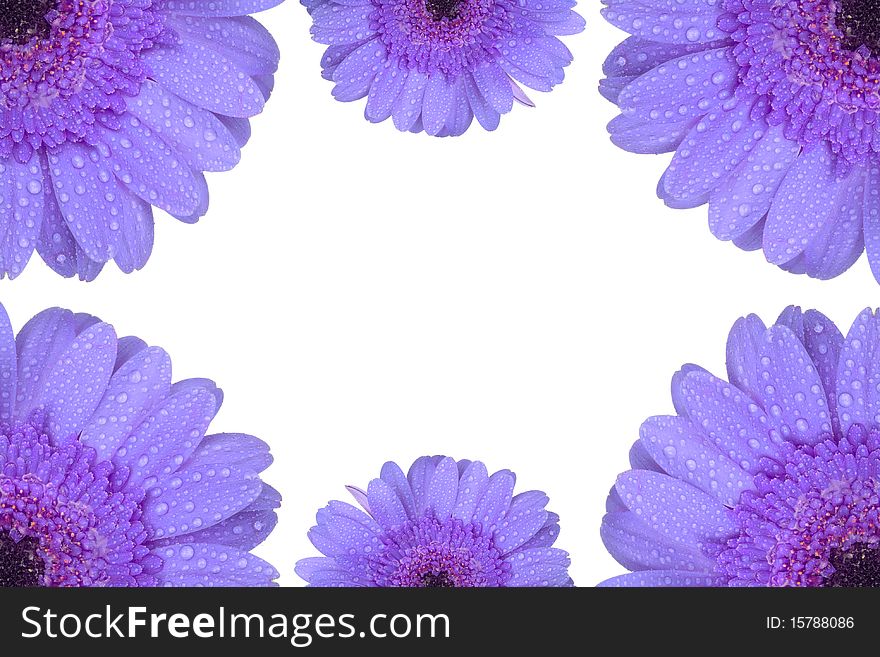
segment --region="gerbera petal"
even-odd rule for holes
[[[725,47],[702,52],[689,54],[662,64],[641,76],[622,91],[619,100],[619,107],[624,115],[638,121],[655,121],[673,123],[700,117],[732,97],[737,79],[737,67],[730,47]]]
[[[195,212],[204,201],[204,178],[196,175],[175,151],[155,137],[151,130],[137,119],[132,117],[116,131],[105,131],[104,138],[108,147],[107,157],[115,164],[117,177],[136,195],[173,215],[187,216]]]
[[[726,350],[727,371],[729,380],[734,386],[747,393],[755,400],[761,400],[760,389],[761,382],[758,374],[758,363],[760,350],[767,328],[757,315],[752,314],[736,320],[728,336]]]
[[[657,464],[643,444],[637,440],[631,447],[628,455],[628,459],[631,467],[636,470],[649,470],[657,472],[663,472],[662,468]]]
[[[258,438],[250,435],[238,433],[221,433],[207,436],[201,441],[189,460],[190,463],[198,463],[203,465],[230,466],[234,465],[244,470],[249,470],[259,474],[272,464],[273,458],[266,443]]]
[[[310,586],[328,587],[339,586],[363,586],[357,583],[357,577],[338,567],[333,559],[325,557],[313,557],[299,560],[296,564],[295,573],[308,582]]]
[[[78,254],[76,241],[68,228],[56,202],[54,194],[48,189],[43,198],[44,210],[40,232],[36,246],[37,252],[47,265],[54,271],[64,277],[71,277],[77,274],[79,270],[77,260]],[[49,176],[48,165],[44,163],[44,176]]]
[[[836,380],[840,353],[844,340],[843,336],[831,320],[817,310],[811,310],[801,313],[800,309],[792,307],[790,314],[786,317],[784,312],[777,320],[777,324],[787,325],[794,331],[794,324],[800,325],[800,331],[795,332],[803,344],[819,375],[831,418],[833,427],[836,431],[840,430],[837,413]]]
[[[41,408],[46,412],[47,420],[55,436],[66,437],[79,433],[98,405],[112,373],[112,368],[116,355],[116,336],[112,327],[104,322],[89,327],[74,337],[55,362],[48,362],[42,377],[42,382],[30,402],[32,408]]]
[[[27,163],[21,164],[14,158],[0,159],[0,275],[5,274],[14,279],[23,269],[35,248],[43,219],[45,201],[43,196],[48,189],[43,175],[38,152],[34,152]]]
[[[17,382],[16,415],[20,417],[26,417],[33,408],[32,398],[41,387],[45,378],[44,373],[48,366],[55,363],[75,337],[73,313],[59,308],[52,308],[38,314],[25,324],[16,337],[17,361]]]
[[[279,5],[284,0],[165,0],[164,5],[168,10],[182,15],[205,16],[240,16],[263,11]]]
[[[143,56],[151,69],[153,78],[159,83],[178,96],[201,108],[228,116],[245,118],[259,114],[264,106],[265,98],[249,75],[238,66],[231,58],[212,49],[184,40],[173,46],[155,46]]]
[[[405,131],[410,129],[420,117],[425,88],[428,81],[427,76],[416,69],[408,71],[405,83],[400,93],[394,102],[392,108],[392,118],[395,126],[398,130]]]
[[[474,68],[472,75],[480,94],[493,109],[500,114],[508,113],[512,108],[513,102],[513,95],[507,74],[495,62],[487,62]]]
[[[838,194],[843,184],[838,178],[832,154],[827,146],[820,145],[804,151],[797,159],[783,181],[770,209],[767,226],[764,233],[764,252],[769,262],[779,265],[789,262],[802,253],[814,240],[821,239],[822,234],[836,221]]]
[[[169,23],[177,32],[230,58],[243,70],[251,75],[270,74],[276,71],[280,55],[277,45],[267,30],[258,22],[249,16],[225,17],[207,17],[179,16],[171,19]]]
[[[744,103],[733,100],[709,111],[693,128],[679,147],[664,177],[664,189],[667,195],[680,202],[707,202],[710,194],[722,180],[726,179],[764,137],[766,125],[762,118],[752,119],[753,107],[751,103]]]
[[[245,508],[258,497],[262,489],[262,483],[254,470],[236,465],[216,465],[190,461],[169,477],[162,478],[155,486],[148,489],[147,497],[143,504],[143,522],[151,537],[158,539],[174,536],[180,536],[226,520]]]
[[[411,516],[407,511],[396,491],[382,479],[373,479],[368,486],[368,497],[370,513],[382,527],[395,527],[403,525]]]
[[[424,94],[422,110],[422,117],[423,127],[426,133],[433,136],[437,135],[445,126],[447,117],[452,109],[454,97],[454,90],[443,75],[436,74],[429,77]]]
[[[171,394],[154,407],[146,418],[126,439],[118,448],[112,459],[116,466],[129,470],[128,485],[140,485],[147,489],[156,484],[159,479],[177,470],[196,449],[216,411],[217,405],[214,396],[206,389],[193,389]]]
[[[17,377],[17,359],[15,339],[11,323],[4,307],[0,303],[0,422],[11,423],[15,410]]]
[[[407,480],[412,491],[416,513],[420,515],[427,507],[427,496],[431,480],[437,466],[442,459],[440,456],[425,456],[417,459],[412,465],[407,473]]]
[[[582,16],[572,11],[568,11],[562,19],[545,23],[545,28],[548,34],[559,36],[579,34],[585,29],[585,20]]]
[[[733,244],[738,248],[745,251],[754,251],[762,248],[763,238],[763,234],[766,224],[766,215],[761,219],[757,223],[740,235],[732,240]]]
[[[278,519],[276,513],[270,510],[252,511],[244,510],[206,529],[189,533],[174,539],[156,542],[155,545],[165,545],[173,542],[182,543],[210,543],[230,546],[243,551],[251,550],[263,542],[275,528]]]
[[[699,431],[686,419],[673,416],[655,416],[645,421],[640,428],[641,444],[645,447],[655,462],[669,475],[693,485],[728,506],[733,506],[745,490],[754,490],[753,476],[727,457],[723,453],[703,439]]]
[[[683,7],[674,2],[662,7],[629,0],[606,2],[609,6],[602,10],[603,17],[617,27],[635,36],[665,43],[677,44],[712,43],[727,36],[718,28],[719,8],[695,12],[688,6]]]
[[[838,191],[830,220],[822,231],[813,238],[803,252],[806,273],[815,278],[827,280],[838,276],[855,263],[864,250],[863,227],[863,199],[865,192],[865,180],[860,170],[855,170],[841,185]]]
[[[851,327],[841,348],[837,376],[836,394],[837,398],[837,407],[841,430],[845,435],[853,424],[872,425],[880,411],[880,397],[876,388],[880,382],[880,352],[877,348],[880,337],[880,321],[875,313],[866,308],[858,317]]]
[[[473,121],[474,115],[471,109],[465,88],[465,83],[463,79],[459,77],[454,86],[454,98],[452,107],[446,121],[446,126],[449,136],[457,136],[465,133]]]
[[[102,158],[97,150],[77,144],[68,143],[48,151],[48,164],[51,175],[51,182],[59,209],[76,241],[90,259],[100,263],[108,260],[115,252],[121,219],[124,213],[123,198],[117,185],[111,164]]]
[[[324,56],[322,64],[325,68],[338,66],[348,55],[374,36],[376,32],[371,28],[369,19],[372,9],[368,6],[351,6],[333,2],[316,7],[312,13],[314,24],[311,30],[313,38],[320,43],[331,44]]]
[[[650,528],[631,511],[607,513],[603,518],[600,533],[603,542],[607,550],[621,565],[630,570],[655,570],[672,569],[685,572],[691,571],[710,572],[714,565],[713,561],[692,544],[672,540]]]
[[[802,344],[788,328],[783,326],[774,326],[765,333],[760,352],[758,378],[765,383],[761,395],[767,412],[776,418],[784,438],[796,444],[811,444],[819,441],[831,432],[832,427],[825,394],[816,368]]]
[[[705,50],[706,46],[702,44],[688,44],[684,45],[670,44],[630,36],[613,49],[606,59],[603,65],[603,71],[605,75],[611,77],[626,76],[637,77],[664,63],[694,52]]]
[[[611,578],[599,584],[600,587],[713,587],[725,585],[725,577],[717,575],[683,572],[671,570],[649,570],[629,573]]]
[[[397,495],[408,517],[412,519],[416,517],[416,508],[412,490],[406,477],[398,465],[393,462],[386,462],[381,469],[380,477]]]
[[[558,587],[569,586],[571,581],[567,570],[570,563],[567,553],[557,548],[531,548],[513,552],[507,558],[511,568],[511,577],[507,586],[516,587]]]
[[[494,541],[505,555],[521,547],[530,540],[544,527],[548,514],[545,508],[550,499],[547,495],[539,491],[529,491],[513,497],[508,511],[495,533]]]
[[[81,432],[80,439],[83,443],[95,449],[100,459],[105,460],[111,458],[124,439],[141,423],[154,406],[169,393],[171,378],[171,362],[167,353],[159,348],[153,347],[138,351],[113,373],[99,403]]]
[[[644,519],[650,528],[673,540],[680,542],[694,542],[700,546],[713,541],[723,541],[736,533],[737,525],[732,513],[718,501],[695,487],[663,474],[640,470],[633,470],[620,475],[616,484],[617,491],[629,509]]]
[[[228,546],[203,543],[185,543],[156,548],[151,552],[162,559],[162,567],[156,575],[158,586],[269,586],[280,575],[270,564],[250,554]]]
[[[875,164],[865,168],[865,192],[863,202],[863,226],[865,247],[868,260],[875,278],[880,282],[880,164]]]
[[[642,4],[653,9],[666,10],[680,17],[683,14],[689,15],[703,13],[709,13],[717,16],[721,13],[721,9],[718,4],[717,0],[640,0]],[[622,3],[627,3],[631,0],[604,0],[604,3],[610,6],[615,6]]]
[[[776,445],[781,439],[776,423],[746,394],[732,385],[705,372],[692,371],[681,379],[681,399],[688,416],[720,450],[751,474],[760,471],[759,459],[763,456],[774,456],[778,449]]]
[[[155,83],[148,81],[142,86],[139,96],[128,99],[128,109],[166,143],[182,156],[190,167],[203,171],[224,171],[233,168],[240,160],[241,152],[235,138],[217,116],[175,96]]]
[[[367,95],[374,80],[382,65],[386,55],[385,47],[380,39],[372,39],[355,50],[344,59],[334,71],[333,80],[337,83],[333,90],[333,94],[336,99],[344,102],[356,100]]]
[[[741,237],[766,215],[781,184],[800,151],[801,147],[797,143],[784,139],[782,129],[777,126],[769,128],[734,171],[723,179],[711,194],[709,209],[709,224],[713,235],[722,240],[729,240]]]
[[[554,544],[560,533],[559,516],[552,512],[548,512],[544,525],[534,536],[521,546],[522,549],[549,547]]]
[[[440,518],[449,516],[456,502],[458,493],[459,475],[456,463],[454,459],[446,457],[437,464],[433,472],[424,497],[424,507],[420,512],[431,511]]]
[[[486,529],[494,529],[509,509],[515,482],[515,478],[511,472],[502,470],[490,476],[485,492],[477,504],[472,517],[473,522],[478,523]]]
[[[123,272],[129,273],[144,267],[152,251],[154,238],[154,224],[152,212],[152,208],[149,204],[133,194],[120,188],[119,190],[122,200],[123,213],[116,245],[116,251],[114,257],[116,263]]]
[[[365,548],[369,546],[369,551],[378,546],[378,526],[368,526],[364,521],[354,520],[337,512],[343,505],[338,504],[335,511],[327,507],[317,511],[317,526],[311,529],[308,536],[317,549],[327,556],[346,557],[366,554]],[[351,506],[351,512],[363,515],[366,520],[371,519],[363,512]]]
[[[377,122],[383,121],[391,116],[394,103],[405,86],[407,74],[405,70],[401,69],[395,64],[388,62],[378,72],[370,88],[369,95],[365,111],[367,117],[370,121]]]
[[[613,143],[624,150],[635,153],[652,154],[659,154],[673,151],[677,149],[693,126],[693,119],[672,123],[659,124],[648,121],[638,121],[624,115],[619,115],[608,124],[608,129]]]
[[[496,129],[500,122],[500,115],[483,96],[479,90],[477,84],[471,75],[465,75],[462,79],[468,101],[475,117],[482,127],[488,131],[492,131]]]
[[[458,494],[455,507],[452,512],[452,517],[465,521],[469,520],[474,516],[477,504],[482,498],[489,484],[489,474],[483,462],[476,461],[469,464],[461,475],[458,487]]]

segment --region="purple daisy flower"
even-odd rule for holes
[[[726,345],[729,384],[695,365],[687,365],[672,378],[672,394],[676,415],[649,417],[630,453],[631,470],[620,475],[609,497],[601,529],[602,540],[614,558],[633,572],[607,581],[606,586],[880,586],[880,312],[863,311],[844,338],[832,321],[817,311],[789,307],[769,329],[754,314],[736,321]]]
[[[455,136],[465,133],[474,118],[488,131],[497,128],[501,115],[511,111],[514,102],[534,106],[517,82],[545,93],[564,80],[564,68],[573,60],[570,52],[557,36],[574,34],[584,30],[584,20],[572,10],[575,0],[302,0],[313,18],[313,39],[328,46],[322,61],[323,77],[334,82],[333,96],[340,101],[352,101],[367,97],[365,118],[375,124],[391,117],[397,130],[426,133],[435,136]]]
[[[567,570],[570,561],[566,551],[552,547],[559,533],[558,516],[545,508],[549,498],[541,491],[530,491],[514,495],[515,475],[506,469],[489,475],[483,463],[436,456],[418,458],[405,476],[398,465],[390,461],[383,466],[380,477],[371,481],[366,492],[352,486],[347,487],[365,512],[347,503],[334,501],[317,513],[317,525],[308,532],[312,544],[325,556],[299,560],[295,571],[313,587],[495,587],[572,586]]]
[[[279,50],[268,32],[247,14],[276,6],[282,0],[4,0],[0,14],[0,233],[0,277],[19,275],[35,249],[56,273],[92,281],[111,258],[126,274],[145,266],[153,245],[153,205],[190,224],[198,220],[208,208],[208,190],[203,172],[233,169],[249,136],[249,118],[259,113],[270,93]]]
[[[258,476],[272,461],[267,445],[256,438],[241,434],[204,435],[222,400],[222,393],[210,380],[190,379],[171,384],[171,362],[166,352],[135,337],[117,338],[112,327],[91,316],[54,308],[38,314],[14,337],[8,317],[0,305],[0,586],[266,586],[279,575],[272,566],[249,553],[274,528],[280,496]]]
[[[608,126],[614,144],[635,153],[675,153],[659,184],[658,195],[672,208],[693,208],[707,203],[711,233],[746,250],[762,248],[768,261],[788,271],[822,279],[835,277],[850,267],[865,249],[875,277],[880,281],[880,20],[877,0],[606,0],[605,19],[632,35],[609,55],[600,91],[622,111]]]

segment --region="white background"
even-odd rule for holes
[[[210,176],[211,210],[197,226],[184,225],[157,211],[156,248],[144,271],[125,277],[112,264],[92,285],[59,278],[36,258],[16,281],[2,283],[2,298],[17,329],[37,311],[55,304],[90,313],[171,352],[176,378],[210,376],[225,390],[226,400],[211,430],[250,432],[270,442],[276,461],[264,477],[285,495],[278,528],[256,552],[279,567],[282,585],[300,585],[292,569],[296,559],[316,554],[305,536],[317,509],[333,498],[347,499],[343,484],[365,485],[388,459],[406,466],[419,455],[439,453],[484,461],[491,471],[508,467],[518,473],[518,490],[544,489],[563,520],[559,546],[572,553],[571,574],[584,587],[624,571],[605,552],[598,533],[606,496],[644,417],[672,412],[668,378],[684,362],[696,362],[723,376],[725,339],[730,324],[743,313],[756,312],[769,322],[790,302],[821,309],[846,327],[862,307],[878,303],[878,289],[864,259],[836,281],[820,282],[778,271],[758,253],[744,253],[708,233],[705,208],[689,211],[667,210],[653,193],[669,157],[626,154],[610,145],[604,129],[615,109],[596,93],[603,58],[623,35],[600,19],[597,2],[579,7],[588,22],[586,33],[565,39],[575,56],[564,83],[550,94],[532,93],[537,109],[516,107],[493,134],[473,126],[465,136],[447,140],[396,132],[390,121],[374,126],[363,119],[363,102],[335,102],[318,66],[324,47],[310,41],[308,13],[292,0],[260,17],[281,44],[282,61],[273,98],[253,124],[254,135],[237,170]]]

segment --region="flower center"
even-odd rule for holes
[[[841,0],[835,19],[837,27],[845,36],[843,43],[844,47],[853,51],[857,50],[862,46],[866,47],[876,55],[880,55],[880,0]]]
[[[385,45],[390,59],[401,61],[404,68],[418,70],[423,73],[441,72],[451,79],[485,61],[497,58],[497,43],[509,41],[517,31],[525,29],[518,21],[518,14],[510,10],[508,3],[500,0],[370,0],[376,10],[372,18],[372,25]]]
[[[8,40],[16,44],[22,44],[34,37],[43,38],[48,37],[50,30],[50,25],[47,15],[55,6],[55,0],[0,0],[0,42]]]
[[[483,534],[481,526],[450,518],[441,520],[429,515],[415,521],[410,521],[400,527],[388,530],[382,537],[383,548],[368,558],[374,581],[378,586],[389,587],[439,588],[466,587],[502,587],[509,577],[509,564],[505,563],[491,536]]]
[[[45,569],[45,563],[38,555],[39,541],[34,538],[26,537],[17,542],[4,532],[0,532],[0,588],[11,587],[34,587],[40,585]]]
[[[433,17],[435,21],[439,21],[444,18],[449,19],[453,19],[458,16],[461,0],[426,0],[425,4],[427,12]]]
[[[823,587],[880,587],[880,548],[877,544],[855,543],[845,550],[832,550],[829,561],[836,571],[824,581]]]
[[[425,573],[422,577],[422,588],[451,588],[456,586],[447,573],[440,572],[442,573]]]

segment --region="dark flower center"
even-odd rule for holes
[[[461,0],[426,0],[425,5],[427,10],[436,21],[440,21],[444,18],[449,19],[453,19],[458,16],[461,3]]]
[[[873,54],[880,55],[880,0],[840,0],[835,20],[837,27],[844,35],[843,47],[854,51],[863,46],[867,47]]]
[[[16,44],[24,43],[35,37],[44,38],[50,34],[50,23],[47,19],[47,15],[57,4],[56,0],[0,0],[0,42],[9,40]]]
[[[39,585],[45,570],[45,563],[38,555],[39,541],[33,538],[26,537],[16,543],[6,532],[0,532],[0,588],[9,587],[31,587]]]
[[[880,587],[880,549],[877,544],[855,543],[848,550],[833,549],[830,556],[831,565],[835,568],[835,572],[824,581],[823,586],[828,587],[846,587],[850,588],[863,587]]]
[[[451,588],[456,587],[455,582],[450,579],[447,573],[439,572],[441,573],[425,573],[422,577],[422,586],[425,588]]]

